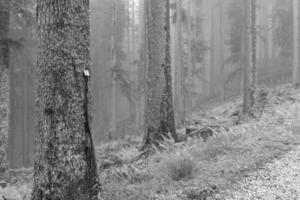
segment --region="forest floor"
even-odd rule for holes
[[[187,122],[186,126],[195,128],[210,127],[214,134],[204,142],[202,136],[198,134],[180,143],[175,143],[171,140],[167,139],[161,144],[161,148],[156,150],[147,158],[139,157],[140,137],[128,137],[122,140],[111,142],[96,148],[96,153],[98,161],[99,175],[103,191],[100,198],[104,200],[199,200],[212,199],[221,200],[226,199],[230,200],[243,199],[300,199],[300,90],[295,90],[286,85],[272,89],[263,89],[258,94],[258,101],[254,119],[240,115],[241,103],[240,99],[217,105],[193,114]],[[29,199],[32,182],[32,169],[8,170],[0,178],[0,200],[3,195],[7,199],[25,200]],[[185,127],[177,132],[183,136],[185,132]]]
[[[263,166],[256,171],[246,174],[243,179],[237,182],[229,188],[215,195],[215,199],[223,200],[224,199],[228,200],[249,199],[282,200],[300,200],[300,146],[296,147],[296,148],[284,155]]]

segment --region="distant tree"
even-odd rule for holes
[[[276,26],[274,32],[274,42],[280,49],[280,57],[286,62],[292,59],[293,51],[293,31],[292,33],[293,27],[293,18],[292,1],[290,0],[277,0],[274,7],[274,15],[273,17],[276,23]],[[291,64],[290,61],[289,64]]]
[[[169,0],[149,0],[148,31],[148,59],[147,87],[145,117],[145,132],[143,144],[144,148],[150,145],[156,144],[163,139],[163,136],[167,137],[168,133],[177,141],[176,135],[173,105],[171,72],[170,59],[170,25],[169,16],[170,10]]]
[[[298,87],[299,85],[299,25],[298,20],[299,22],[298,15],[298,0],[293,0],[293,83],[294,87]]]
[[[226,62],[236,67],[228,76],[226,82],[227,82],[234,79],[238,77],[242,78],[243,71],[242,69],[244,65],[243,54],[242,55],[243,49],[243,38],[245,26],[245,18],[244,5],[244,1],[238,0],[234,0],[230,3],[229,10],[228,9],[227,14],[230,24],[230,28],[228,34],[229,39],[228,40],[228,47],[230,52],[230,56],[227,58]]]
[[[111,60],[112,80],[112,86],[111,101],[112,99],[111,106],[111,111],[112,115],[111,120],[110,134],[115,134],[117,130],[117,102],[116,104],[117,98],[117,79],[116,75],[117,75],[116,71],[117,65],[117,47],[116,43],[117,33],[117,23],[118,11],[115,0],[113,0],[112,3],[112,25],[111,44]]]
[[[254,105],[255,101],[256,76],[256,9],[255,0],[244,0],[245,4],[246,27],[244,49],[245,47],[244,56],[245,60],[244,63],[245,67],[244,68],[243,81],[244,79],[244,93],[243,112],[247,114],[252,114],[252,109]]]
[[[0,3],[0,79],[2,78],[2,74],[8,72],[9,80],[4,84],[9,86],[9,111],[8,142],[7,155],[9,163],[9,167],[13,168],[26,167],[30,166],[32,163],[33,145],[34,141],[33,120],[34,89],[33,84],[32,72],[34,64],[34,47],[36,43],[34,39],[35,35],[33,26],[34,22],[34,10],[33,12],[34,2],[31,0],[9,0],[11,1],[2,0]]]
[[[184,77],[183,73],[184,69],[183,54],[183,22],[185,14],[184,10],[182,6],[182,0],[176,0],[173,6],[171,6],[175,8],[174,13],[172,19],[172,23],[174,23],[175,27],[174,35],[176,39],[176,41],[174,41],[175,45],[174,50],[174,64],[173,62],[174,68],[174,100],[175,112],[175,116],[177,123],[178,124],[182,124],[185,118],[185,110],[184,106],[185,102],[184,85]]]
[[[97,169],[93,143],[90,126],[90,94],[89,90],[90,82],[90,64],[89,41],[90,37],[89,28],[89,0],[67,0],[63,1],[49,0],[37,0],[37,12],[38,34],[39,45],[37,71],[37,99],[36,103],[37,113],[36,117],[37,121],[37,129],[38,133],[36,141],[36,149],[34,169],[34,186],[32,194],[32,200],[47,200],[45,199],[65,200],[69,199],[76,200],[89,200],[96,199],[99,191],[97,176]]]
[[[23,45],[23,38],[11,39],[8,34],[9,32],[10,21],[11,17],[10,15],[14,15],[16,20],[13,25],[17,25],[22,27],[22,24],[32,25],[34,21],[32,7],[32,1],[20,0],[0,0],[0,55],[0,78],[5,69],[8,69],[9,65],[9,48],[11,47],[17,49],[21,49]]]
[[[221,101],[224,101],[225,99],[225,91],[226,87],[225,86],[226,80],[225,67],[224,56],[225,52],[224,43],[224,24],[223,24],[225,20],[223,19],[224,17],[224,8],[223,1],[221,0],[219,0],[220,12],[220,70],[221,88]]]

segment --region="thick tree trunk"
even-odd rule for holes
[[[97,178],[97,170],[92,137],[90,127],[90,98],[89,87],[90,83],[89,78],[90,57],[89,50],[89,0],[66,0],[62,1],[50,0],[37,0],[37,16],[39,47],[37,73],[37,126],[36,152],[34,170],[34,187],[32,195],[32,200],[83,200],[96,199],[99,190]]]
[[[245,51],[245,56],[244,63],[245,65],[243,77],[244,83],[244,95],[243,112],[246,114],[252,114],[252,107],[254,106],[255,100],[256,75],[256,32],[255,27],[256,23],[255,21],[256,15],[255,11],[256,9],[255,0],[245,0],[245,10],[246,22],[245,41],[244,45]]]
[[[9,0],[0,0],[0,39],[3,40],[0,44],[0,65],[3,65],[0,67],[4,66],[2,67],[4,68],[0,68],[0,76],[1,74],[6,67],[6,70],[9,66],[9,47],[8,43],[2,42],[4,41],[8,38],[9,28]]]
[[[299,85],[299,42],[299,38],[298,13],[298,0],[293,0],[293,83],[294,87],[298,87]]]
[[[155,144],[163,139],[163,136],[168,136],[168,132],[176,140],[175,122],[173,108],[172,85],[170,59],[170,32],[169,9],[169,0],[150,0],[149,18],[148,25],[148,56],[149,60],[148,71],[146,106],[145,115],[145,126],[146,132],[144,136],[144,147]]]
[[[4,41],[5,40],[7,39],[9,30],[9,12],[8,10],[9,0],[0,0],[0,40]],[[8,86],[10,82],[8,83],[5,78],[4,73],[7,68],[9,68],[9,45],[4,42],[0,42],[0,84],[5,82],[5,85],[1,85],[1,89]],[[9,110],[4,108],[3,106],[3,110],[1,109],[3,112],[3,115],[0,116],[0,125],[2,125],[6,124],[6,121],[8,121],[6,117]],[[7,135],[5,128],[1,126],[0,127],[0,135],[5,136]],[[3,156],[0,160],[1,162],[0,167],[4,167],[6,157],[4,159]],[[2,98],[6,100],[7,98],[6,96],[2,96],[4,94],[1,94],[1,99]],[[10,157],[9,153],[11,152],[6,152],[6,156]],[[0,103],[4,103],[5,101],[4,101]]]

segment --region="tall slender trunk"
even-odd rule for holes
[[[298,87],[299,85],[299,38],[298,13],[298,0],[293,0],[293,83],[294,87]]]
[[[192,6],[191,2],[188,2],[187,9],[187,13],[189,14],[186,14],[187,26],[186,32],[184,40],[185,45],[184,50],[184,63],[182,75],[183,79],[182,83],[183,85],[184,106],[183,118],[182,120],[184,123],[184,121],[186,117],[191,111],[192,104],[191,91],[191,86],[193,81],[193,77],[191,72],[192,68],[192,50],[191,52],[192,44]]]
[[[220,63],[221,67],[220,65],[221,87],[221,101],[224,101],[225,99],[225,85],[226,75],[225,70],[224,53],[225,49],[224,48],[224,22],[223,17],[224,19],[223,5],[223,1],[221,0],[219,0],[220,12]]]
[[[139,1],[139,16],[140,24],[139,28],[140,34],[139,33],[140,38],[139,55],[139,64],[137,74],[137,85],[139,93],[138,104],[138,118],[139,127],[140,131],[143,130],[143,121],[144,105],[145,97],[144,93],[144,89],[145,79],[144,81],[146,66],[146,54],[145,50],[146,48],[145,46],[146,42],[145,40],[146,36],[146,32],[145,28],[146,24],[145,15],[146,15],[145,10],[145,6],[146,2],[143,0],[144,1]]]
[[[163,136],[168,136],[168,132],[177,141],[173,108],[172,85],[170,59],[170,27],[169,14],[170,10],[169,0],[150,0],[149,18],[148,25],[148,53],[149,63],[148,68],[147,92],[145,116],[145,127],[146,131],[144,138],[143,146],[148,147],[149,145],[156,144],[163,139]]]
[[[273,25],[274,27],[273,22],[273,16],[274,2],[272,2],[269,4],[268,11],[268,53],[269,53],[268,55],[269,59],[272,59],[274,55],[274,49],[273,51],[274,45],[274,40],[273,35],[274,31],[272,30],[274,30]]]
[[[109,136],[111,140],[112,135],[115,135],[117,131],[117,88],[116,71],[115,71],[117,66],[115,65],[117,64],[116,51],[117,46],[116,45],[117,18],[118,14],[117,12],[116,1],[114,0],[112,2],[112,26],[111,45],[111,57],[112,83],[112,88],[111,93],[112,97],[111,106],[111,126]]]
[[[245,51],[245,56],[244,63],[245,61],[244,77],[243,75],[244,83],[244,97],[243,112],[251,115],[253,110],[252,109],[254,105],[255,101],[256,76],[256,27],[255,29],[256,23],[256,14],[255,10],[256,10],[255,0],[245,0],[245,5],[246,27],[247,27],[245,31],[245,47],[244,45]]]
[[[37,94],[36,109],[37,128],[38,134],[36,140],[36,150],[34,170],[34,186],[32,194],[32,200],[63,200],[67,199],[78,200],[91,200],[96,199],[99,191],[99,184],[97,178],[97,169],[90,124],[91,117],[90,113],[91,107],[89,87],[90,85],[90,62],[89,41],[90,37],[89,28],[89,0],[66,0],[62,1],[50,0],[37,0],[37,16],[39,48],[36,80],[37,78]]]
[[[177,124],[178,125],[180,125],[183,121],[185,116],[184,115],[184,92],[183,88],[184,84],[183,69],[183,52],[182,54],[183,49],[182,45],[183,41],[182,30],[182,0],[176,0],[176,22],[175,26],[176,32],[176,41],[173,41],[176,43],[175,50],[175,64],[174,62],[175,68],[174,66],[175,74],[175,86],[174,93],[175,93],[174,97],[175,113]]]
[[[137,13],[136,6],[136,1],[134,0],[132,0],[132,40],[131,38],[133,56],[132,63],[134,63],[134,71],[133,75],[134,75],[135,90],[137,94],[136,95],[135,94],[136,98],[133,98],[133,102],[135,111],[134,118],[134,128],[137,130],[139,130],[140,124],[140,116],[139,116],[141,107],[140,104],[140,92],[138,88],[139,82],[139,68],[137,52],[137,45],[139,44],[138,33],[137,35],[136,24],[136,11]]]
[[[141,117],[143,117],[143,135],[145,135],[147,134],[146,123],[147,112],[146,111],[148,106],[146,102],[147,102],[147,87],[148,79],[147,81],[148,76],[149,62],[149,46],[148,31],[149,33],[148,26],[149,28],[150,10],[151,6],[149,0],[144,0],[144,8],[143,6],[144,12],[144,28],[143,26],[144,34],[144,58],[144,67],[143,72],[144,76],[143,98],[144,102],[142,103],[143,105],[143,114],[141,114]]]
[[[211,42],[210,42],[212,38],[211,37],[212,25],[211,20],[212,16],[211,11],[212,13],[212,9],[210,9],[212,2],[213,1],[203,1],[202,12],[204,13],[205,19],[203,23],[203,27],[206,27],[203,29],[204,33],[205,41],[207,46],[211,47]],[[207,97],[210,95],[210,91],[211,87],[210,86],[211,82],[210,71],[212,63],[212,58],[211,60],[212,54],[212,49],[210,48],[205,54],[204,60],[205,72],[205,80],[206,80],[204,88],[205,97]]]

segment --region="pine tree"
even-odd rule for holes
[[[244,66],[245,64],[243,76],[244,84],[244,97],[243,112],[246,114],[252,114],[252,109],[254,105],[255,101],[256,76],[256,20],[256,9],[255,0],[245,0],[245,15],[246,23],[245,38],[244,49],[245,47],[244,56]]]
[[[34,169],[34,186],[32,196],[32,200],[46,200],[50,199],[55,200],[83,200],[96,199],[98,192],[97,170],[92,137],[90,127],[90,94],[89,90],[90,82],[89,70],[90,64],[89,39],[90,39],[89,26],[89,0],[66,0],[62,1],[52,0],[37,0],[37,16],[39,48],[37,70],[37,100],[36,104],[37,110],[37,128],[36,151]]]
[[[170,32],[169,9],[170,7],[169,0],[149,0],[148,28],[148,58],[147,87],[145,117],[145,126],[144,147],[155,144],[163,139],[163,136],[168,136],[168,133],[176,140],[175,122],[173,108],[172,85],[170,59]]]

